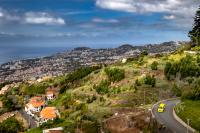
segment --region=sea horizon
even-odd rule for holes
[[[45,47],[41,46],[29,47],[28,46],[22,47],[10,48],[12,47],[1,47],[0,45],[0,65],[1,65],[8,62],[20,60],[27,59],[31,59],[44,57],[53,55],[59,53],[64,52],[70,50],[74,49],[73,48],[67,47],[60,47],[62,46],[54,47]]]

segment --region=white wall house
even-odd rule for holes
[[[25,106],[25,110],[27,113],[28,114],[32,116],[34,116],[34,113],[40,112],[42,109],[43,108],[45,107],[45,99],[44,101],[42,97],[34,97],[30,99],[29,104],[28,102]]]
[[[46,95],[47,100],[50,101],[54,99],[55,99],[55,95],[54,92],[50,91],[48,91]]]
[[[45,107],[45,108],[41,110],[40,115],[40,122],[38,123],[42,124],[50,120],[53,120],[57,118],[57,116],[58,118],[60,114],[59,114],[58,110],[54,107]]]

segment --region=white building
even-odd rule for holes
[[[34,116],[34,113],[40,112],[42,109],[43,108],[45,107],[45,101],[42,97],[38,96],[32,98],[28,101],[30,102],[25,105],[25,110],[27,113],[28,114],[32,116]]]

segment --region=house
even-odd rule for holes
[[[58,88],[54,87],[48,87],[46,90],[46,97],[48,101],[55,99],[57,94]]]
[[[122,61],[123,64],[127,62],[127,59],[125,58],[123,58]]]
[[[63,128],[61,127],[56,127],[58,128],[54,128],[43,130],[43,133],[62,133],[63,132]]]
[[[28,114],[32,116],[34,116],[34,113],[40,112],[42,109],[43,108],[45,107],[45,101],[43,97],[39,96],[34,96],[36,97],[32,97],[29,101],[30,102],[25,105],[25,110],[27,113]]]
[[[42,110],[40,113],[40,124],[44,123],[50,120],[53,120],[60,116],[59,112],[58,111],[55,107],[46,107],[43,109]]]
[[[55,99],[55,91],[53,90],[47,90],[46,95],[47,100],[49,101]]]

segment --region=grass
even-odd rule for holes
[[[190,119],[190,125],[195,129],[199,131],[200,131],[200,101],[196,101],[184,100],[183,102],[177,105],[175,109],[177,114],[183,121],[187,122],[187,119]]]
[[[27,133],[42,133],[42,129],[38,127],[39,128],[34,128],[28,131]]]

